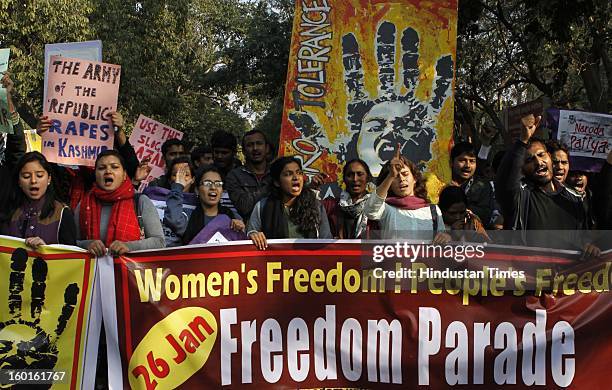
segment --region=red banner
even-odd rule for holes
[[[288,243],[284,240],[261,253],[250,244],[197,247],[145,252],[113,260],[117,322],[106,332],[119,340],[119,358],[109,366],[120,366],[111,379],[111,385],[138,388],[242,388],[413,388],[423,384],[437,389],[460,384],[498,388],[504,385],[585,388],[602,388],[609,380],[603,377],[612,358],[611,329],[610,256],[596,262],[577,263],[578,254],[573,252],[496,246],[466,245],[461,247],[424,245],[363,245],[352,242],[299,241]],[[109,284],[102,277],[103,293]]]

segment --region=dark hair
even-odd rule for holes
[[[305,235],[311,232],[316,232],[321,222],[321,217],[319,213],[319,206],[314,192],[304,186],[301,192],[296,199],[289,214],[289,220],[297,226],[298,231]],[[274,182],[279,182],[281,173],[285,166],[291,163],[296,163],[302,170],[302,165],[300,161],[293,156],[285,156],[277,159],[270,165],[270,176]],[[275,196],[279,199],[282,199],[281,189],[275,186],[270,196]]]
[[[245,143],[244,145],[246,137],[251,136],[256,134],[260,134],[263,136],[266,146],[270,144],[266,135],[263,131],[255,129],[247,132],[243,135],[241,144],[244,149]]]
[[[450,158],[451,164],[454,160],[454,159],[463,154],[466,154],[471,157],[475,157],[476,155],[475,149],[473,144],[472,143],[463,141],[456,144],[452,147],[450,154]]]
[[[176,138],[172,138],[167,140],[162,144],[161,149],[162,155],[165,157],[166,154],[170,148],[170,147],[175,146],[182,146],[185,150],[185,143],[181,140]]]
[[[542,144],[545,148],[547,148],[547,144],[545,140],[541,138],[536,136],[533,136],[528,140],[527,145],[528,148],[532,146],[533,144],[538,143]],[[548,149],[547,150],[548,152]]]
[[[36,151],[32,151],[24,154],[18,161],[15,167],[14,174],[14,183],[17,184],[19,179],[20,173],[25,165],[31,162],[38,162],[51,178],[53,170],[52,166],[42,154]],[[52,179],[47,188],[45,195],[45,199],[41,209],[40,219],[46,218],[52,214],[55,206],[54,204],[57,199],[54,188],[54,179]],[[14,205],[8,216],[12,216],[15,211],[23,206],[27,200],[27,198],[21,189],[20,191],[15,191],[15,201],[11,203]]]
[[[457,186],[447,186],[440,192],[438,205],[442,212],[446,211],[454,204],[459,203],[463,203],[467,206],[467,197],[465,193],[461,187]]]
[[[212,149],[208,146],[198,146],[191,151],[191,158],[192,162],[194,162],[205,155],[205,154],[210,153],[212,154]]]
[[[117,158],[120,162],[124,171],[126,168],[125,161],[121,154],[116,150],[114,149],[108,149],[104,151],[100,153],[99,153],[96,159],[94,167],[95,166],[96,168],[99,161],[100,160],[105,157],[113,156]]]
[[[410,170],[413,176],[415,182],[413,192],[415,196],[429,202],[427,191],[425,184],[425,180],[416,165],[411,161],[407,159],[403,158],[404,162]],[[377,179],[376,184],[377,186],[381,185],[390,172],[390,161],[387,161],[382,167]],[[390,190],[392,196],[398,196],[395,194]]]
[[[367,182],[368,182],[372,181],[373,177],[371,173],[370,169],[367,163],[363,160],[358,158],[355,158],[350,160],[344,165],[342,175],[343,173],[343,181],[345,176],[346,178],[347,171],[349,166],[354,163],[358,163],[361,164],[366,172],[367,178]]]
[[[236,137],[232,134],[226,131],[222,130],[218,130],[213,133],[211,138],[211,142],[210,142],[212,149],[219,148],[227,148],[233,151],[237,151],[237,142]]]
[[[506,152],[502,150],[503,151],[498,151],[494,156],[492,161],[491,166],[495,173],[497,173],[497,171],[504,157]]]
[[[168,175],[171,175],[173,169],[176,164],[188,164],[192,177],[194,174],[194,167],[190,158],[186,156],[181,156],[176,158],[171,161],[168,167]]]
[[[558,151],[563,151],[568,157],[569,159],[570,153],[569,155],[569,150],[566,145],[555,140],[548,140],[545,145],[548,152],[552,157],[552,154]]]
[[[205,226],[205,219],[204,210],[201,202],[198,202],[189,219],[185,232],[182,237],[182,244],[187,245]],[[206,165],[199,168],[196,174],[195,183],[196,188],[199,186],[203,176],[209,172],[216,172],[223,178],[222,173],[213,165]],[[226,214],[230,219],[234,218],[232,211],[219,203],[218,206],[218,214]]]

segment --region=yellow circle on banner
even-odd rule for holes
[[[159,389],[172,389],[178,387],[204,366],[214,346],[218,330],[216,319],[210,311],[200,307],[187,307],[175,311],[153,326],[136,348],[130,360],[128,373],[130,386],[134,389],[144,389],[153,386]]]

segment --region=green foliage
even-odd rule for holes
[[[44,43],[82,41],[92,39],[94,34],[89,23],[89,16],[93,10],[93,0],[0,0],[0,47],[11,47],[11,53],[9,70],[15,83],[16,99],[20,106],[20,112],[25,120],[31,125],[35,124],[35,119],[42,110],[44,55]]]
[[[193,141],[206,141],[214,130],[223,128],[239,136],[247,129],[246,121],[231,109],[227,96],[231,89],[202,83],[205,76],[224,64],[223,49],[241,36],[244,6],[239,0],[146,0],[142,1],[106,0],[42,0],[21,2],[0,0],[0,23],[3,27],[0,37],[0,47],[11,46],[10,71],[14,76],[21,113],[32,126],[42,110],[44,43],[68,42],[98,39],[103,40],[103,58],[105,62],[120,64],[122,68],[119,108],[124,115],[129,128],[141,113],[181,130]]]
[[[104,61],[122,65],[119,105],[129,126],[142,113],[183,131],[195,142],[206,142],[214,130],[225,129],[239,136],[250,126],[237,112],[250,113],[256,120],[254,127],[264,131],[277,142],[280,129],[294,5],[293,0],[0,0],[0,47],[11,47],[10,70],[16,83],[16,96],[22,116],[32,126],[42,109],[44,44],[49,43],[102,39]],[[528,2],[520,0],[460,0],[459,5],[459,21],[456,94],[460,116],[474,124],[485,114],[501,129],[496,110],[544,94],[556,105],[605,112],[612,108],[612,67],[610,57],[612,31],[611,2],[604,0],[552,0],[544,2]]]

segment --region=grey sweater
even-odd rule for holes
[[[145,239],[134,241],[125,242],[130,251],[149,249],[156,249],[165,247],[165,241],[160,220],[156,209],[150,199],[145,195],[140,195],[138,201],[138,209],[140,212],[141,220],[145,235]],[[107,230],[112,208],[112,204],[103,204],[101,209],[100,224],[101,222],[100,230],[101,240],[106,242]],[[77,245],[82,248],[86,249],[93,240],[81,240],[79,230],[77,240]],[[80,203],[75,210],[75,222],[79,228]]]

